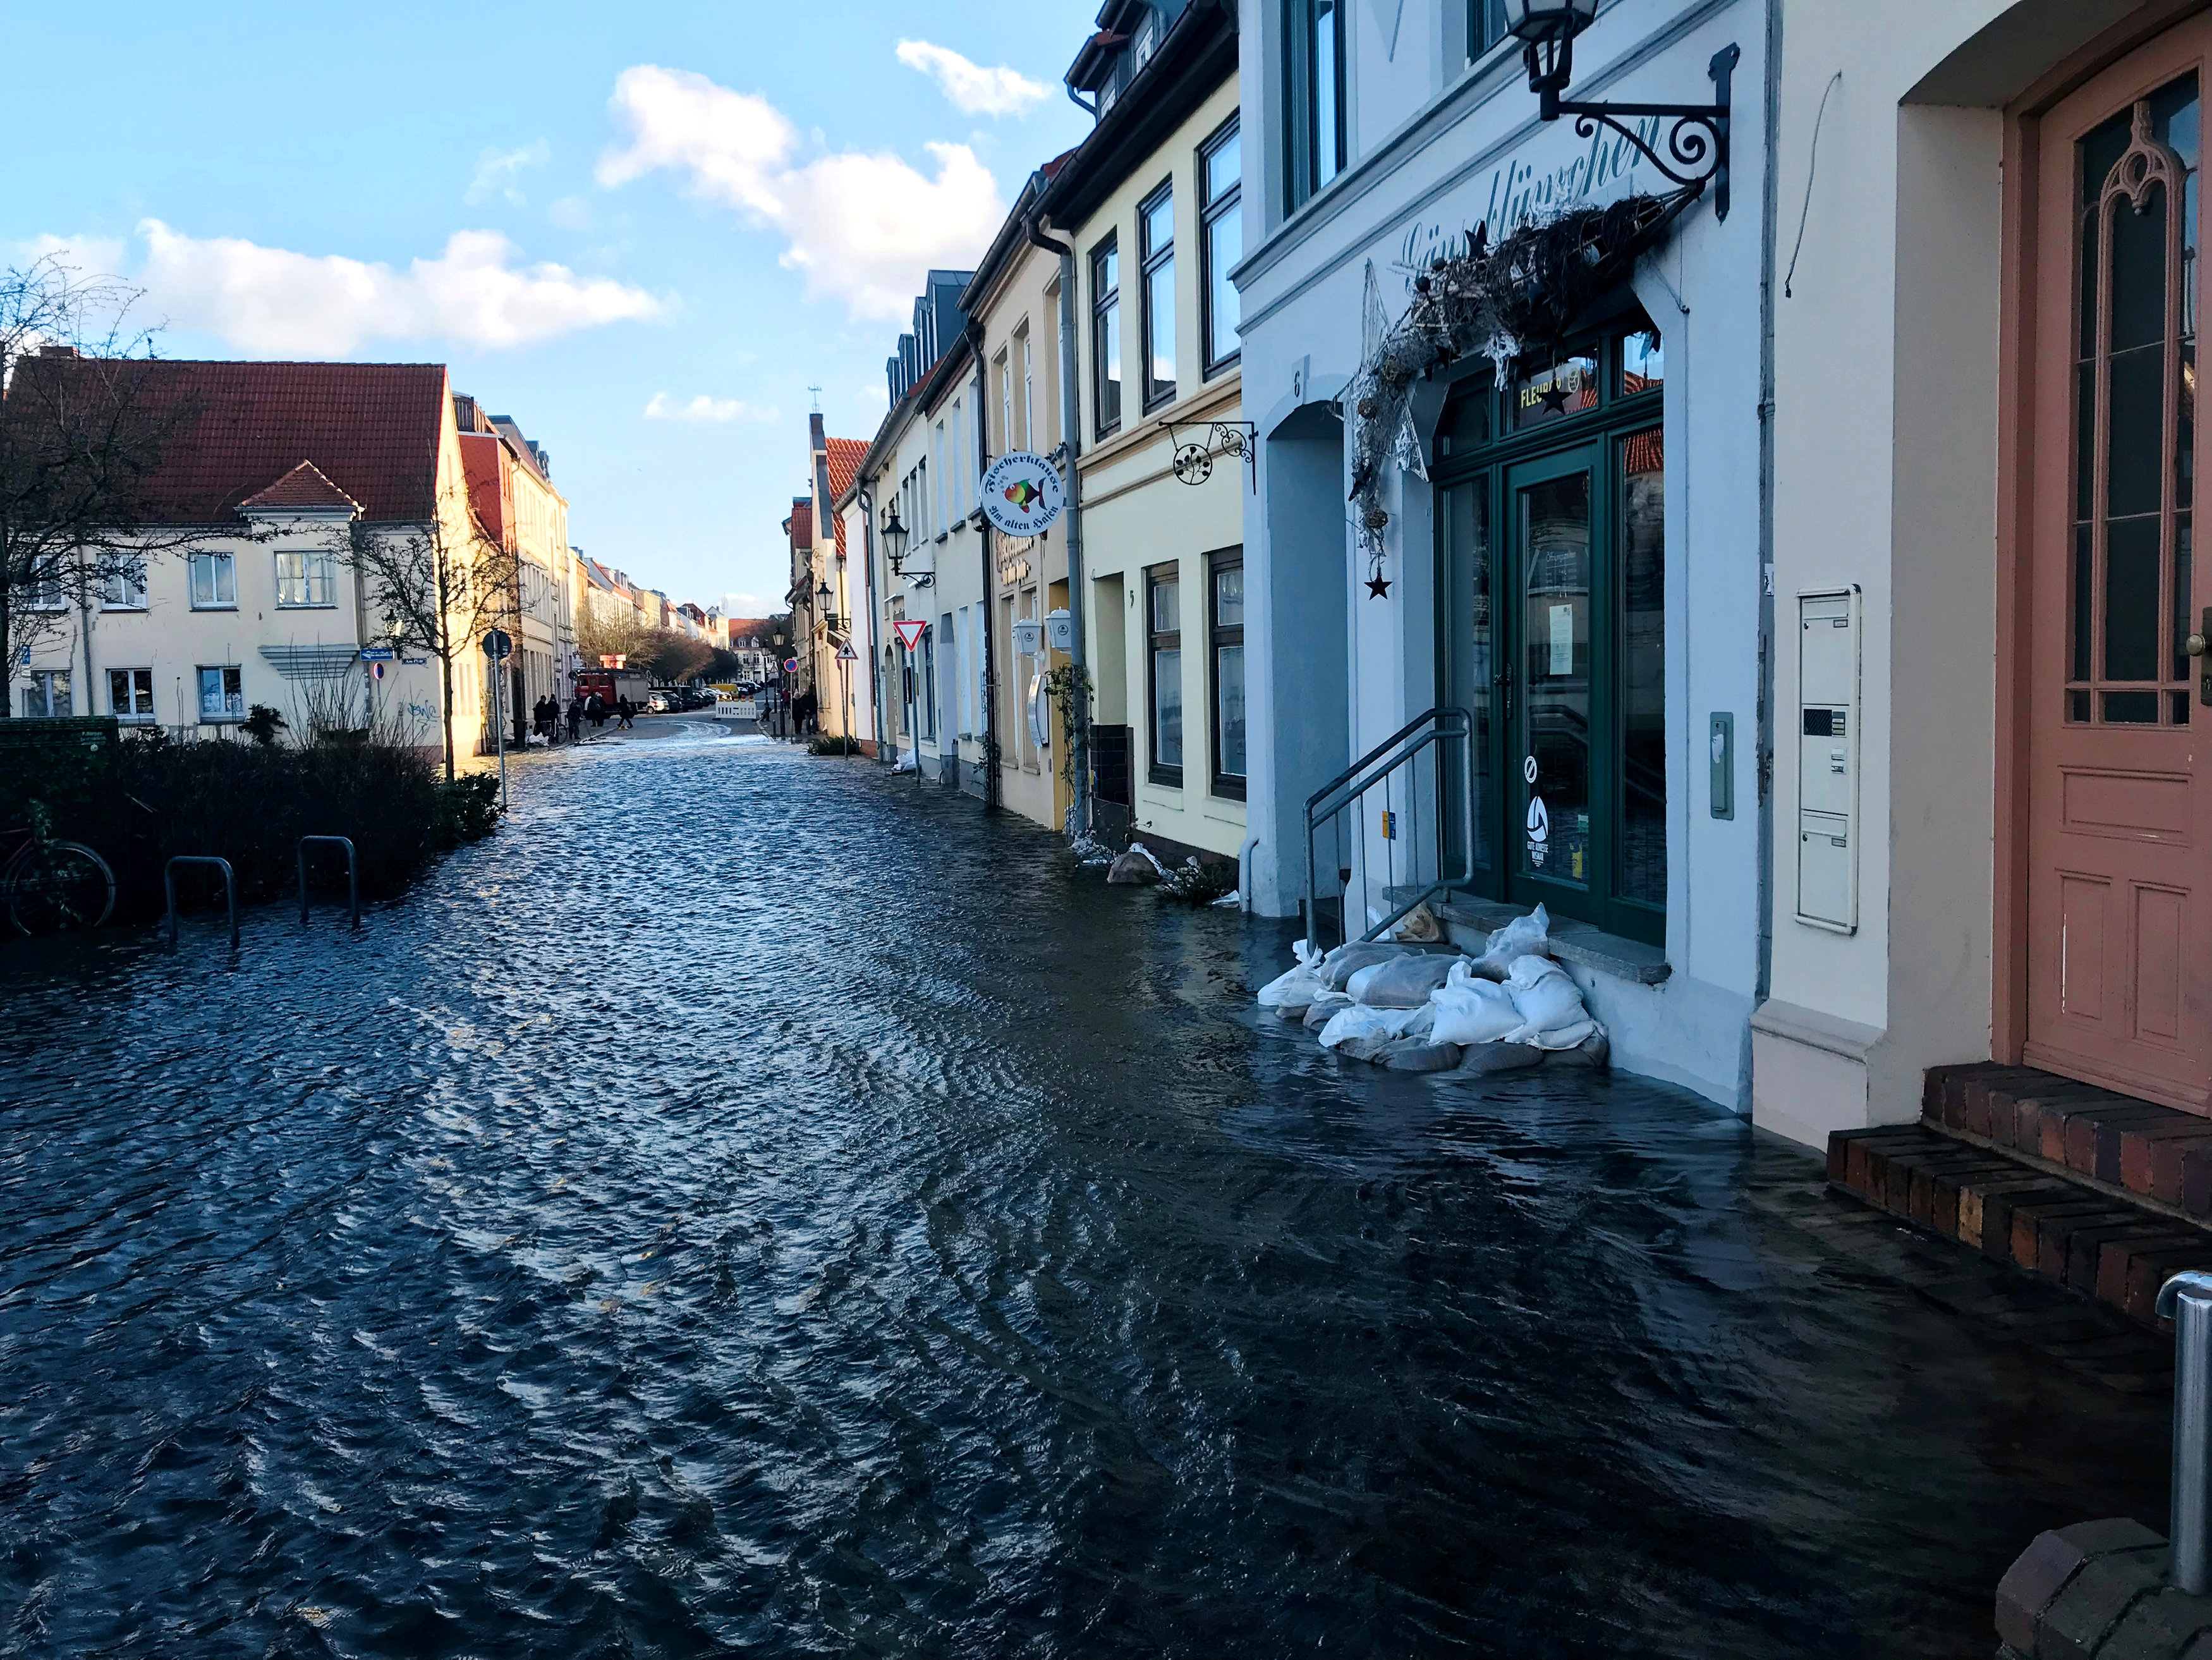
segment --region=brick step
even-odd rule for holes
[[[1919,1124],[1838,1132],[1829,1140],[1828,1176],[1832,1183],[1907,1221],[2109,1304],[2147,1326],[2158,1326],[2154,1299],[2166,1279],[2186,1268],[2212,1267],[2212,1230],[2066,1171],[2065,1167]]]
[[[2056,1174],[2069,1175],[2139,1198],[2179,1218],[2212,1223],[2212,1120],[2030,1069],[1984,1063],[1931,1068],[1925,1076],[1922,1122],[1943,1133],[2037,1162]]]

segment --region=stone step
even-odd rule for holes
[[[2212,1267],[2212,1230],[2149,1205],[2123,1190],[2094,1183],[2047,1160],[1966,1140],[1924,1123],[1837,1132],[1828,1145],[1828,1176],[1831,1183],[1917,1226],[2111,1305],[2146,1326],[2159,1326],[2154,1302],[2163,1280],[2186,1268]]]
[[[2140,1200],[2176,1218],[2212,1223],[2212,1120],[2033,1070],[1982,1063],[1930,1068],[1925,1076],[1922,1122],[1950,1136],[2033,1161],[2042,1167]]]

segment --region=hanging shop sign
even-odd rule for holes
[[[981,507],[991,525],[1005,535],[1024,537],[1039,535],[1055,521],[1064,507],[1065,488],[1059,472],[1044,457],[1022,450],[1001,455],[994,461],[984,475],[981,489]]]

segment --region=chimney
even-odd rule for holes
[[[39,356],[47,357],[76,359],[83,356],[76,346],[64,344],[47,344],[40,347]]]

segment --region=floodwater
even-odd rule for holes
[[[1340,1063],[1252,1007],[1248,992],[1285,961],[1288,927],[1105,887],[1040,831],[859,762],[684,732],[518,765],[514,819],[352,935],[337,912],[256,911],[234,965],[209,918],[172,960],[137,937],[58,954],[0,951],[0,1656],[1590,1656],[1987,1655],[1995,1579],[2040,1528],[2127,1511],[2162,1523],[2164,1403],[2097,1388],[1783,1224],[1746,1195],[1818,1180],[1812,1163],[1679,1091],[1625,1077],[1432,1082]]]

